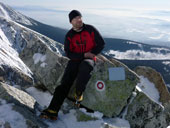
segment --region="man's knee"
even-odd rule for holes
[[[93,70],[94,66],[93,62],[94,63],[93,61],[92,63],[93,59],[92,61],[87,60],[89,61],[85,60],[80,64],[79,71],[81,71],[86,73],[87,72],[91,72]]]

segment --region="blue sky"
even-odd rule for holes
[[[71,28],[68,18],[68,13],[73,9],[78,9],[83,15],[83,22],[94,25],[101,33],[105,37],[117,38],[128,39],[144,43],[162,45],[170,46],[170,34],[169,30],[170,26],[170,0],[139,0],[141,1],[133,0],[66,0],[68,1],[60,0],[0,0],[2,2],[9,5],[15,9],[23,14],[46,24],[63,28],[67,29]]]

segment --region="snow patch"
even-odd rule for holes
[[[43,62],[40,66],[44,68],[46,68],[44,67],[48,64]]]
[[[41,62],[43,63],[39,66],[44,67],[47,65],[44,61],[46,60],[46,55],[44,55],[40,53],[36,53],[33,55],[34,63],[35,64],[39,63],[37,62]]]
[[[139,46],[141,48],[142,48],[142,44],[139,44],[135,42],[129,41],[126,42],[129,44],[133,44]]]
[[[96,128],[102,128],[103,124],[105,126],[108,124],[115,127],[116,128],[130,128],[130,125],[128,121],[123,119],[117,118],[111,118],[103,119],[103,114],[99,112],[89,113],[84,109],[79,109],[84,113],[93,117],[97,117],[98,119],[99,120],[92,121],[88,121],[82,122],[84,121],[79,122],[77,121],[76,114],[76,110],[72,109],[67,114],[63,114],[63,112],[61,111],[59,111],[59,119],[57,121],[53,122],[45,121],[49,126],[49,128],[89,128],[87,127]],[[40,105],[44,106],[48,106],[50,101],[51,101],[52,95],[48,92],[43,92],[33,87],[31,87],[27,89],[27,92],[33,96],[37,101]],[[66,107],[69,104],[64,103],[63,105]]]
[[[12,108],[13,104],[6,103],[6,101],[1,99],[0,100],[0,126],[2,126],[1,128],[3,128],[3,126],[4,124],[8,122],[12,128],[25,128],[27,127],[26,122],[26,121],[23,116],[19,113],[15,111],[12,110]]]
[[[11,20],[11,19],[6,10],[0,5],[0,9],[1,11],[0,15],[1,15],[10,20]]]
[[[136,87],[138,91],[145,93],[149,98],[158,104],[163,107],[161,102],[159,100],[160,96],[158,91],[155,87],[155,85],[146,78],[143,76],[139,76],[140,78],[140,83],[138,83]]]
[[[39,104],[44,107],[48,107],[48,105],[49,105],[52,98],[52,95],[47,91],[44,92],[39,90],[34,87],[29,87],[31,88],[27,88],[26,90],[30,95],[34,97]]]
[[[18,22],[24,24],[29,25],[33,25],[33,23],[36,24],[29,18],[28,18],[20,13],[15,11],[11,8],[10,7],[5,5],[1,3],[0,4],[0,13],[1,11],[0,16],[12,21]]]
[[[107,123],[108,124],[114,128],[130,128],[130,125],[128,121],[124,119],[118,118],[113,118],[109,119],[106,119],[104,120],[107,127]],[[108,125],[108,127],[109,127],[109,126]]]
[[[23,62],[19,57],[19,56],[18,52],[14,49],[12,48],[11,44],[8,39],[5,35],[3,31],[2,30],[1,28],[0,31],[0,38],[1,36],[0,41],[0,65],[9,65],[7,66],[12,67],[21,71],[25,74],[29,76],[30,77],[32,77],[31,74],[32,76],[32,72],[30,70]]]
[[[103,113],[96,111],[93,113],[89,113],[85,110],[87,109],[82,108],[78,109],[87,115],[91,116],[93,118],[102,119],[103,115]]]

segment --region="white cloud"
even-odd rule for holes
[[[162,63],[165,65],[169,65],[170,67],[170,61],[163,61]]]
[[[112,50],[110,50],[104,54],[112,56],[115,58],[120,59],[138,60],[166,60],[170,58],[170,53],[164,54],[161,53],[147,52],[140,50],[128,50],[125,52],[116,51]]]
[[[160,36],[150,37],[148,38],[155,40],[160,39],[165,35],[163,34],[158,35]]]

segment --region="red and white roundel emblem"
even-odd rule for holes
[[[97,81],[95,85],[97,90],[100,91],[106,90],[105,89],[105,85],[103,81]]]

